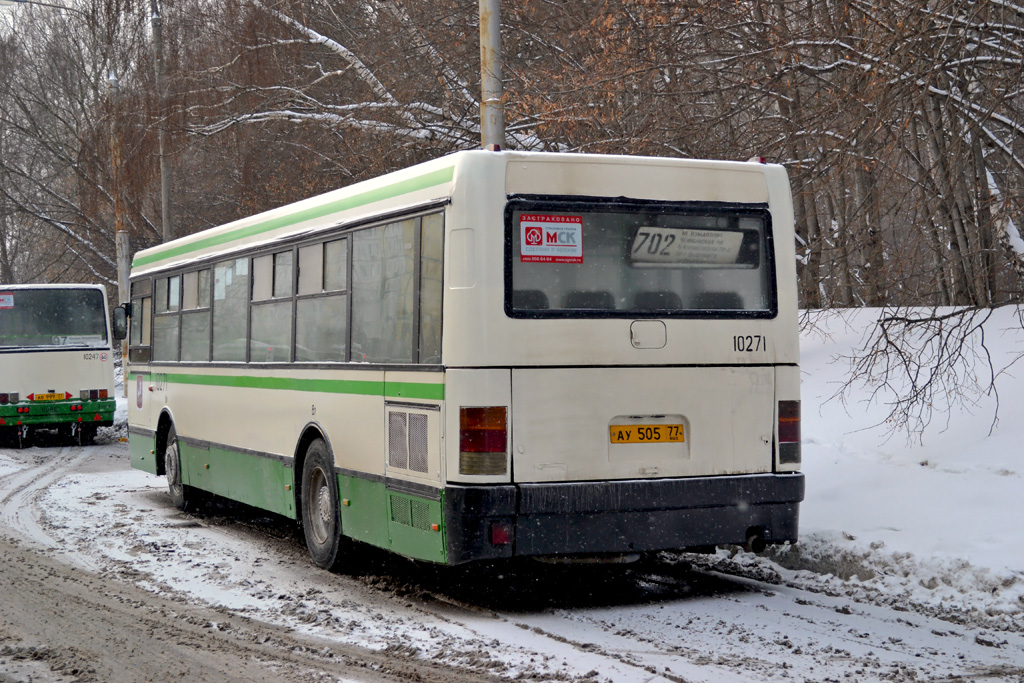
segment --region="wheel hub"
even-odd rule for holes
[[[326,526],[330,523],[332,510],[329,487],[323,485],[318,492],[318,505],[321,522]]]

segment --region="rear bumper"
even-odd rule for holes
[[[448,564],[456,564],[473,560],[532,556],[638,552],[745,543],[750,527],[760,527],[768,544],[798,540],[798,507],[804,496],[804,474],[793,473],[648,480],[483,486],[447,485],[443,494]],[[497,523],[511,529],[511,543],[499,545],[492,543],[491,527]]]
[[[5,426],[17,427],[21,425],[38,426],[54,426],[75,422],[100,426],[112,426],[117,401],[111,399],[93,401],[64,401],[11,404],[0,406],[0,427]],[[18,413],[19,408],[26,411]]]

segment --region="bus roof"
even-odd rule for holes
[[[361,215],[371,208],[375,211],[397,210],[447,199],[451,194],[458,155],[453,155],[385,175],[241,219],[138,252],[132,262],[133,274],[159,269],[197,258],[256,244],[267,243],[315,229],[338,225]]]
[[[29,289],[94,289],[106,292],[105,286],[101,284],[73,283],[23,283],[19,284],[0,284],[0,291],[22,290]]]
[[[752,163],[745,162],[611,155],[472,150],[459,152],[225,224],[140,251],[134,256],[131,274],[136,275],[179,265],[190,260],[273,242],[307,232],[338,226],[350,221],[358,220],[369,212],[380,214],[412,209],[448,200],[453,193],[460,165],[483,158],[502,164],[524,159],[597,163],[653,163],[751,170]]]

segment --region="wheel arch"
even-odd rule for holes
[[[174,424],[174,420],[169,410],[165,408],[162,410],[158,419],[155,438],[155,452],[157,475],[162,476],[166,475],[166,470],[164,462],[164,455],[167,444],[167,439],[170,429]]]
[[[323,439],[333,460],[335,452],[324,428],[319,423],[310,422],[303,429],[295,448],[293,460],[293,491],[296,517],[301,525],[302,515],[302,490],[302,474],[309,446],[317,439]]]

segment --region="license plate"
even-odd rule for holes
[[[65,393],[35,393],[33,397],[33,401],[48,401],[61,400],[65,399]]]
[[[652,425],[633,424],[629,425],[610,425],[610,440],[612,444],[641,443],[681,443],[685,441],[683,424],[666,424]]]

